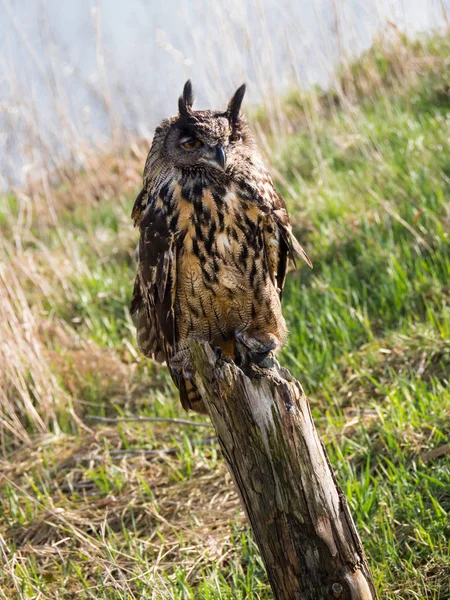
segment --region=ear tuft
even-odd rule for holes
[[[237,90],[233,96],[229,101],[227,109],[228,117],[231,123],[235,123],[238,119],[241,106],[245,93],[246,89],[246,85],[244,82]]]
[[[194,100],[192,85],[189,79],[185,84],[183,90],[182,96],[179,97],[178,106],[180,115],[184,116],[188,116],[191,110]]]

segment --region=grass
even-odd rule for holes
[[[134,272],[133,253],[137,238],[129,217],[146,150],[136,143],[132,151],[95,159],[87,172],[64,176],[60,186],[40,185],[0,199],[0,401],[1,486],[0,507],[0,598],[205,599],[270,599],[264,569],[211,431],[199,416],[188,417],[198,424],[181,425],[170,419],[183,416],[165,369],[138,355],[128,308]],[[314,271],[301,270],[289,276],[283,304],[291,339],[281,358],[307,389],[320,432],[354,515],[382,598],[401,600],[445,600],[449,599],[450,470],[448,444],[450,413],[450,238],[449,37],[412,42],[400,39],[390,48],[373,47],[357,62],[344,68],[333,91],[291,92],[283,101],[290,125],[290,135],[275,135],[261,113],[253,116],[289,207],[298,234],[314,264]],[[168,420],[117,421],[127,415]]]

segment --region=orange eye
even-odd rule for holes
[[[230,142],[232,142],[232,143],[240,141],[242,139],[240,135],[237,133],[236,133],[230,136]]]
[[[184,148],[189,149],[193,149],[201,147],[203,145],[201,141],[200,140],[196,140],[192,139],[191,140],[187,140],[185,141],[181,144]]]

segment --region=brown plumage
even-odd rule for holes
[[[248,348],[256,363],[285,344],[287,333],[280,302],[288,264],[298,254],[310,265],[309,259],[293,235],[284,201],[276,191],[271,177],[264,167],[245,119],[240,112],[245,86],[238,88],[225,111],[194,111],[191,85],[188,80],[179,101],[179,115],[162,122],[156,130],[144,171],[144,186],[135,203],[132,216],[140,231],[138,266],[131,311],[136,317],[138,345],[144,354],[161,362],[166,360],[179,391],[184,408],[204,412],[203,402],[192,381],[188,347],[190,337],[206,340],[232,356],[236,337]]]

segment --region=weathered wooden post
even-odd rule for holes
[[[336,598],[343,600],[375,600],[377,595],[368,564],[345,498],[334,476],[324,448],[319,439],[301,385],[273,360],[263,369],[246,365],[245,356],[241,355],[241,369],[233,363],[220,360],[208,344],[192,341],[191,348],[195,369],[195,383],[199,387],[218,436],[223,453],[238,490],[266,567],[270,583],[276,600],[318,600]]]

